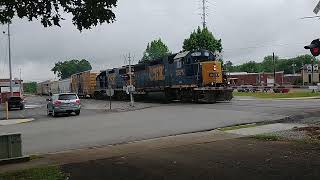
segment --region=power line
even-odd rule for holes
[[[262,45],[252,46],[240,48],[234,48],[224,49],[224,51],[238,50],[242,50],[255,49],[263,48],[268,47],[272,47],[291,46],[305,45],[307,43],[299,43],[291,44],[293,43],[288,43],[286,44],[280,44],[266,45]]]

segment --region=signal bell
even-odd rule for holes
[[[311,54],[316,57],[317,56],[319,56],[320,54],[320,40],[318,39],[314,40],[313,40],[310,45],[303,47],[306,49],[310,49]]]

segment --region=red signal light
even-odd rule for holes
[[[315,39],[317,40],[313,40],[310,45],[303,47],[306,49],[310,49],[311,52],[314,57],[315,55],[315,57],[320,55],[320,39]]]
[[[312,48],[311,51],[312,55],[315,56],[319,56],[320,54],[320,48],[318,47],[314,48]]]

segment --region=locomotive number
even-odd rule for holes
[[[215,78],[219,78],[220,77],[219,73],[209,73],[209,77]]]

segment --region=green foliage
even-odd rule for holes
[[[33,94],[37,92],[37,83],[35,82],[30,82],[28,83],[23,83],[23,88],[25,93],[28,93]]]
[[[300,68],[305,64],[310,64],[313,60],[315,64],[319,61],[314,57],[310,55],[301,55],[294,58],[288,59],[280,59],[279,57],[275,56],[275,61],[276,71],[284,71],[285,74],[293,74],[293,70],[296,73],[298,73]],[[270,73],[274,71],[274,63],[272,57],[273,56],[266,56],[262,62],[258,63],[254,61],[250,61],[236,66],[232,65],[228,67],[228,71],[233,72],[244,72],[253,73],[264,72],[268,72]]]
[[[196,31],[192,32],[189,38],[184,40],[183,46],[183,50],[186,51],[191,51],[200,49],[204,49],[208,50],[212,52],[217,52],[215,51],[221,52],[222,50],[222,46],[221,39],[217,40],[210,31],[206,28],[202,29],[199,27],[198,28]]]
[[[166,44],[163,43],[161,39],[157,39],[159,40],[155,40],[150,43],[148,43],[147,47],[143,55],[143,57],[141,61],[139,62],[147,62],[158,59],[165,56],[170,54],[169,50]]]
[[[48,166],[50,167],[46,167],[29,169],[21,171],[6,173],[4,174],[0,174],[0,180],[66,180],[69,178],[56,166]]]
[[[256,135],[252,137],[256,139],[258,140],[265,141],[278,141],[282,139],[279,137],[279,136],[271,134],[263,134],[259,135]]]
[[[60,21],[65,19],[61,15],[67,13],[72,14],[73,18],[72,19],[73,23],[80,31],[83,29],[90,29],[94,26],[107,22],[107,23],[111,23],[115,21],[115,15],[112,11],[112,8],[116,7],[117,0],[53,0],[5,0],[0,2],[0,23],[4,24],[12,21],[13,17],[26,18],[30,21],[37,19],[41,19],[41,22],[45,28],[53,25],[60,26]]]
[[[72,75],[81,72],[92,70],[92,66],[91,65],[87,60],[84,59],[80,60],[73,60],[61,62],[62,61],[56,62],[54,68],[51,69],[54,73],[58,75],[61,79],[65,79],[70,77]]]

